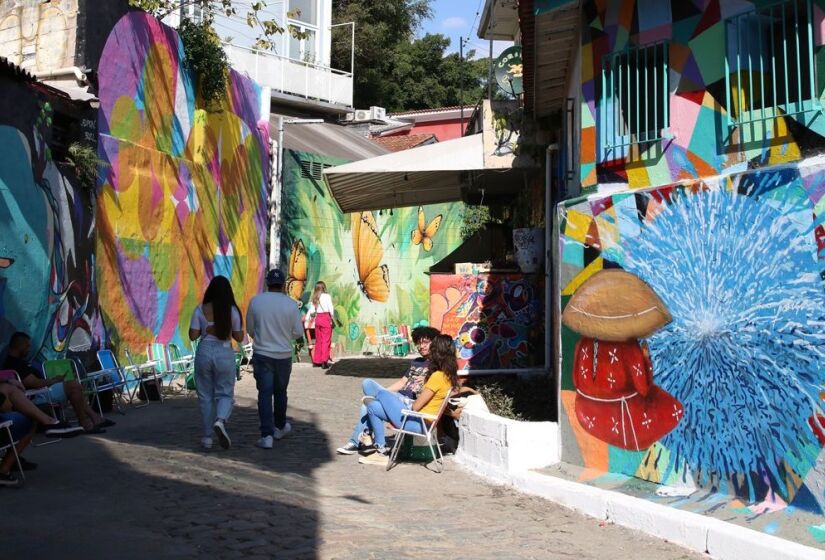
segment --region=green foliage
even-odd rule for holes
[[[205,23],[197,23],[185,18],[179,26],[179,32],[186,57],[187,64],[197,77],[201,96],[208,108],[217,106],[226,98],[227,84],[226,80],[229,69],[229,64],[218,35],[211,26]]]
[[[532,421],[556,421],[558,414],[556,396],[556,390],[551,377],[543,375],[521,378],[510,376],[501,376],[471,379],[466,385],[474,388],[482,395],[491,413],[510,419]]]
[[[451,39],[439,34],[428,34],[419,39],[414,39],[415,33],[424,21],[432,16],[431,0],[333,0],[333,22],[338,23],[356,21],[354,103],[357,107],[382,106],[391,111],[398,111],[456,105],[462,103],[473,106],[482,98],[487,72],[487,60],[473,60],[474,51],[465,52],[465,60],[461,60],[458,54],[446,54]],[[346,26],[333,28],[332,67],[350,69],[351,30]],[[463,78],[463,96],[460,87]]]
[[[106,163],[99,159],[96,148],[92,146],[78,142],[72,142],[68,148],[66,158],[66,163],[74,169],[76,175],[84,187],[88,189],[93,190],[96,184],[98,168]]]
[[[485,206],[476,206],[466,205],[463,210],[462,217],[461,237],[466,240],[471,237],[476,233],[482,230],[492,221],[489,207]]]

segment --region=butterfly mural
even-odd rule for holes
[[[418,221],[417,228],[412,231],[411,235],[412,241],[414,245],[422,245],[426,252],[432,251],[433,246],[433,241],[432,239],[438,230],[443,218],[443,214],[439,214],[428,223],[426,221],[425,214],[423,208],[419,206],[418,213]]]
[[[358,286],[369,301],[385,302],[390,298],[389,268],[386,264],[380,265],[384,255],[384,251],[373,214],[369,212],[352,214],[352,231],[354,252],[358,277]]]
[[[306,249],[302,239],[298,239],[293,242],[290,256],[286,287],[286,293],[295,300],[300,300],[305,288],[307,279],[307,267],[308,261]]]

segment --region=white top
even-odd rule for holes
[[[214,321],[209,321],[203,311],[201,304],[195,310],[192,316],[189,329],[199,330],[201,334],[200,339],[204,341],[229,342],[231,339],[221,340],[216,336],[207,332],[207,328],[214,325]],[[231,332],[237,332],[242,330],[242,324],[240,313],[237,308],[232,307],[231,312]]]
[[[309,301],[304,324],[305,328],[312,328],[314,325],[315,316],[319,313],[328,313],[332,315],[334,314],[334,308],[331,296],[327,293],[322,293],[319,298],[319,303],[317,309],[311,300]]]
[[[275,359],[292,358],[293,344],[295,340],[303,337],[303,330],[300,311],[296,301],[283,293],[277,292],[265,292],[254,297],[250,303],[247,313],[247,332],[253,339],[253,354],[260,355]]]

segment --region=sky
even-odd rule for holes
[[[451,38],[450,52],[459,52],[459,37],[469,37],[470,41],[465,46],[465,52],[470,49],[475,49],[477,58],[486,57],[489,51],[489,41],[478,38],[477,30],[485,0],[433,0],[431,5],[434,15],[432,19],[424,23],[419,35],[427,33],[440,33]],[[513,43],[504,41],[495,41],[493,45],[495,56]]]

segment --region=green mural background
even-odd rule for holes
[[[418,228],[418,207],[394,209],[391,215],[388,210],[373,213],[384,253],[381,264],[388,266],[390,291],[386,302],[370,301],[359,288],[350,214],[341,213],[323,180],[315,173],[308,173],[307,169],[344,164],[348,161],[304,152],[285,150],[283,175],[284,187],[281,239],[281,268],[289,272],[293,247],[300,239],[307,254],[306,279],[301,298],[305,304],[316,281],[322,280],[327,284],[343,327],[334,329],[333,342],[341,352],[358,353],[364,348],[364,326],[375,325],[379,330],[385,326],[404,324],[412,326],[428,319],[430,298],[428,269],[460,246],[463,203],[453,203],[424,206],[423,210],[428,224],[440,214],[442,218],[439,229],[432,238],[433,244],[430,252],[412,242],[412,232]]]

